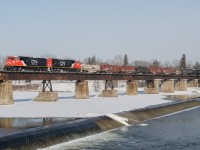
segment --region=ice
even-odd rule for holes
[[[75,89],[75,81],[67,81],[63,82],[58,82],[52,83],[53,87],[53,90],[58,91],[58,95],[59,99],[57,102],[40,102],[32,101],[32,99],[36,97],[39,92],[14,91],[13,96],[14,94],[14,104],[8,105],[0,105],[0,117],[4,118],[21,117],[35,118],[40,117],[84,117],[92,117],[121,112],[135,109],[144,108],[149,106],[171,102],[170,100],[166,100],[166,95],[169,95],[169,93],[149,94],[143,94],[143,88],[138,88],[139,92],[139,95],[130,96],[124,95],[126,86],[120,86],[124,83],[123,81],[118,88],[114,88],[119,91],[119,97],[108,98],[98,97],[99,94],[103,87],[103,81],[101,82],[101,86],[99,90],[95,92],[94,86],[92,81],[89,82],[89,88],[90,98],[81,100],[75,99],[73,98]],[[178,92],[178,91],[174,92],[173,95],[179,94],[184,95],[189,94],[200,93],[200,88],[188,88],[188,91],[182,91]]]

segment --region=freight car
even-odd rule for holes
[[[73,72],[77,71],[80,72],[80,62],[75,60],[69,60],[49,58],[39,58],[20,56],[10,56],[8,57],[7,58],[4,66],[4,70],[7,71],[64,71]]]
[[[183,67],[181,70],[181,74],[184,75],[200,75],[200,70],[198,69],[185,68],[184,70]]]
[[[139,67],[129,66],[121,66],[105,64],[98,65],[82,64],[81,63],[81,68],[82,72],[91,73],[116,73],[133,74],[174,74],[175,70],[172,68],[153,67],[137,66]]]
[[[100,69],[100,65],[86,64],[81,64],[81,72],[86,73],[99,73]]]
[[[103,64],[99,65],[85,64],[81,64],[81,72],[94,73],[124,73],[128,74],[126,73],[130,74],[135,72],[135,67],[131,66],[119,66],[115,65]]]
[[[104,65],[100,65],[100,71],[106,73],[125,73],[128,74],[126,73],[130,74],[135,72],[135,67],[131,66],[120,66],[114,65],[102,64]]]

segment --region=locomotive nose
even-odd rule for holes
[[[81,69],[81,65],[79,61],[75,61],[73,65],[73,68],[80,69]]]

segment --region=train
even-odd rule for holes
[[[194,75],[200,75],[200,70],[198,69],[181,69],[177,74],[177,70],[173,68],[167,67],[152,67],[136,66],[138,67],[132,66],[120,66],[107,64],[103,64],[97,65],[80,63],[80,61],[71,59],[67,59],[47,58],[42,58],[23,56],[8,56],[5,62],[4,69],[4,71],[39,71],[60,72],[72,72],[93,73],[109,73],[114,74],[118,73],[125,74],[171,74]]]
[[[80,67],[80,62],[76,60],[63,59],[49,58],[39,58],[35,57],[19,56],[8,56],[5,62],[4,69],[6,71],[50,71],[59,72],[63,71],[74,72],[80,72],[81,66]]]
[[[132,66],[121,66],[105,64],[97,65],[82,64],[81,66],[81,70],[85,71],[83,72],[94,73],[115,73],[132,74],[174,74],[175,72],[176,71],[172,68],[168,68],[154,67],[148,67],[140,66],[136,67]]]

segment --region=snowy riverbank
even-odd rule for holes
[[[110,98],[103,98],[98,96],[100,92],[95,92],[93,87],[93,83],[89,83],[90,97],[89,99],[79,100],[73,98],[74,94],[74,83],[66,83],[61,86],[61,83],[57,84],[53,84],[53,88],[58,91],[62,91],[61,88],[65,92],[58,92],[59,101],[55,102],[36,102],[31,100],[37,96],[39,92],[24,92],[16,91],[13,93],[14,97],[14,104],[10,105],[0,105],[0,117],[3,118],[24,117],[26,118],[49,117],[90,117],[102,115],[106,114],[115,113],[142,108],[154,105],[162,104],[171,102],[171,100],[166,100],[166,95],[200,95],[200,88],[188,88],[188,91],[177,91],[174,93],[168,94],[170,93],[148,94],[143,94],[143,88],[139,88],[138,95],[133,96],[129,96],[125,95],[125,86],[121,85],[117,88],[119,95],[118,97]],[[61,89],[57,88],[60,87]]]

